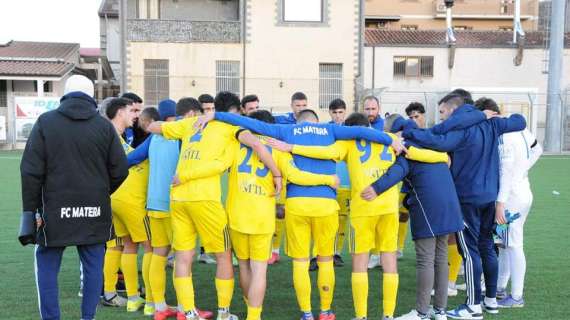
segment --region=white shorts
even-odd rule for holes
[[[514,191],[505,206],[506,208],[511,214],[520,213],[520,217],[508,225],[508,232],[504,244],[507,247],[523,247],[523,233],[524,225],[530,210],[532,204],[533,198],[532,192],[529,190],[516,190],[516,195]]]

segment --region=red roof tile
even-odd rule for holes
[[[59,77],[64,75],[72,69],[73,69],[75,65],[71,63],[59,62],[43,62],[21,61],[4,61],[0,60],[0,75],[9,76],[55,76]]]
[[[28,58],[26,57],[39,58],[66,59],[73,53],[79,49],[79,44],[73,43],[62,43],[40,42],[12,41],[5,46],[0,46],[0,60],[4,57],[17,58]]]
[[[447,45],[446,40],[446,30],[397,30],[375,29],[366,29],[365,34],[365,46],[391,46],[414,47],[444,47]],[[455,31],[456,47],[488,48],[515,47],[512,41],[513,33],[506,31]],[[530,48],[540,48],[545,47],[544,32],[527,32],[525,47]],[[565,33],[565,47],[570,49],[570,33]]]

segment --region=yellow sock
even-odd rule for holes
[[[221,308],[229,308],[232,300],[234,288],[234,279],[220,279],[216,278],[215,281],[216,291],[217,289],[218,307]]]
[[[304,312],[311,312],[311,283],[308,270],[309,266],[309,261],[293,261],[293,279],[294,287],[298,303],[301,311]]]
[[[145,289],[145,297],[146,303],[153,303],[154,301],[152,291],[152,287],[150,281],[150,268],[152,257],[153,256],[152,252],[145,252],[143,256],[142,265],[142,273],[143,281]]]
[[[118,273],[121,263],[122,251],[110,249],[108,249],[105,254],[104,261],[104,268],[103,272],[104,280],[104,291],[110,293],[116,291],[116,285],[118,278]]]
[[[355,314],[355,318],[366,318],[367,316],[368,287],[369,286],[368,279],[368,272],[356,273],[352,272],[352,291]]]
[[[178,302],[183,308],[184,312],[188,312],[194,310],[195,308],[194,293],[192,277],[175,277],[173,281],[176,294]]]
[[[246,320],[260,320],[261,318],[261,314],[262,308],[260,307],[254,307],[248,306],[247,309],[247,316]]]
[[[346,233],[347,225],[347,220],[348,220],[346,215],[339,215],[339,228],[337,234],[336,244],[336,248],[335,253],[340,254],[341,254],[344,248],[345,237]]]
[[[321,311],[327,311],[331,310],[335,286],[335,275],[333,261],[329,261],[323,262],[318,262],[319,269],[318,270],[318,276],[317,283],[318,285],[321,303]]]
[[[395,311],[396,305],[397,294],[399,281],[399,275],[396,273],[383,273],[383,312],[384,316],[393,317]]]
[[[128,254],[123,253],[121,259],[121,269],[123,273],[127,296],[130,297],[138,295],[138,274],[137,255],[136,253]]]
[[[458,275],[461,267],[462,262],[462,258],[458,250],[457,244],[453,244],[452,246],[451,243],[448,247],[448,251],[449,271],[449,282],[455,283],[457,280]]]
[[[149,271],[149,281],[152,294],[153,301],[156,303],[161,303],[165,302],[166,273],[165,269],[167,262],[167,257],[162,256],[153,254],[150,264]]]
[[[273,239],[272,247],[274,251],[279,251],[281,244],[285,227],[285,220],[283,219],[276,219],[275,227],[275,231]]]
[[[408,230],[408,221],[399,223],[398,236],[398,250],[403,251]]]

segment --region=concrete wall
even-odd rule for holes
[[[170,91],[170,98],[177,100],[186,96],[196,97],[204,93],[215,94],[216,60],[236,60],[241,61],[241,44],[189,43],[164,43],[130,42],[127,49],[128,53],[128,91],[133,91],[144,97],[144,59],[169,59]],[[191,85],[194,80],[194,86]]]
[[[516,53],[515,49],[497,48],[490,49],[458,48],[456,52],[454,69],[447,69],[448,49],[442,48],[375,47],[365,47],[365,88],[377,88],[376,92],[381,96],[380,92],[395,92],[387,94],[388,98],[383,102],[386,106],[385,111],[401,113],[408,103],[416,100],[430,104],[435,107],[437,100],[452,89],[460,87],[475,92],[475,98],[483,95],[491,97],[504,106],[507,112],[519,112],[532,117],[533,126],[539,138],[543,139],[546,110],[547,74],[543,74],[543,65],[544,51],[540,49],[525,49],[522,66],[513,66],[513,58]],[[402,80],[393,78],[393,56],[434,56],[434,73],[432,78]],[[570,49],[564,51],[564,66],[562,88],[570,89]],[[375,51],[373,66],[373,49]]]
[[[261,104],[282,112],[289,111],[290,97],[296,91],[303,91],[308,95],[310,107],[318,110],[319,63],[341,63],[343,67],[343,98],[347,101],[347,105],[352,106],[354,98],[354,77],[357,70],[358,0],[332,0],[324,1],[325,23],[312,23],[284,24],[280,22],[280,9],[277,5],[281,1],[255,0],[247,0],[248,11],[246,18],[248,23],[246,43],[246,56],[245,73],[247,81],[245,94],[256,93],[260,96]],[[282,81],[284,87],[279,87]]]

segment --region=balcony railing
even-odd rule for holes
[[[216,42],[239,43],[241,34],[241,22],[237,21],[194,21],[172,20],[142,20],[127,20],[127,36],[129,41],[140,42],[180,42],[184,43],[193,42]]]

